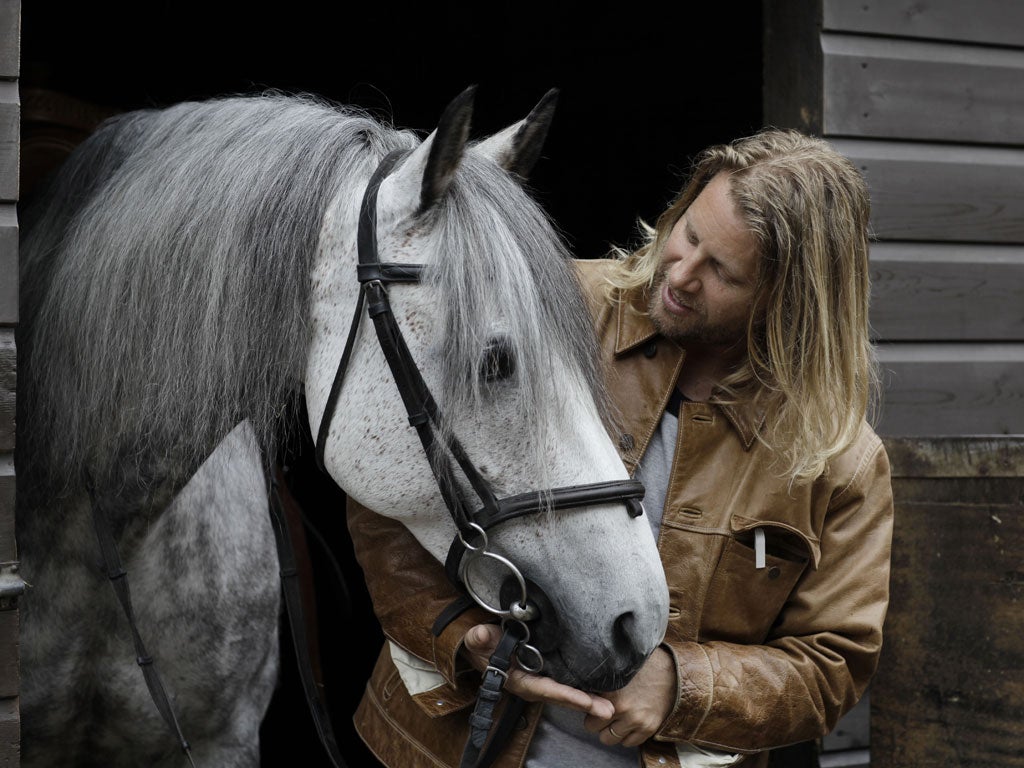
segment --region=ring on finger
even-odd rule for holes
[[[622,740],[624,737],[617,733],[611,725],[609,725],[607,729],[614,737],[620,740]]]

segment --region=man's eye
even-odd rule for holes
[[[485,382],[492,382],[504,380],[514,375],[516,368],[515,352],[507,339],[496,338],[491,340],[486,347],[481,363],[480,376]]]

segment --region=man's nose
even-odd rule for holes
[[[690,292],[694,292],[700,289],[700,280],[697,273],[695,260],[683,257],[669,266],[668,273],[668,280],[671,287],[675,290],[680,290]]]

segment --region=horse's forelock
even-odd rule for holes
[[[607,417],[607,398],[598,368],[598,349],[586,305],[566,247],[550,219],[518,181],[492,163],[468,154],[462,161],[453,186],[438,212],[433,232],[442,251],[432,278],[445,314],[442,397],[454,410],[483,408],[486,395],[476,374],[495,321],[499,318],[515,350],[517,383],[522,401],[521,415],[530,434],[543,436],[566,393],[552,375],[554,359],[581,375],[584,388],[593,396],[601,417]],[[546,441],[540,438],[533,443],[540,449]]]

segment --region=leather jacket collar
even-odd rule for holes
[[[648,291],[643,289],[637,289],[630,292],[616,304],[615,358],[620,358],[654,342],[660,347],[670,349],[674,360],[685,357],[685,350],[673,341],[661,335],[651,322],[648,312]],[[764,414],[749,403],[731,404],[715,403],[739,435],[746,450],[750,450],[765,422]]]

